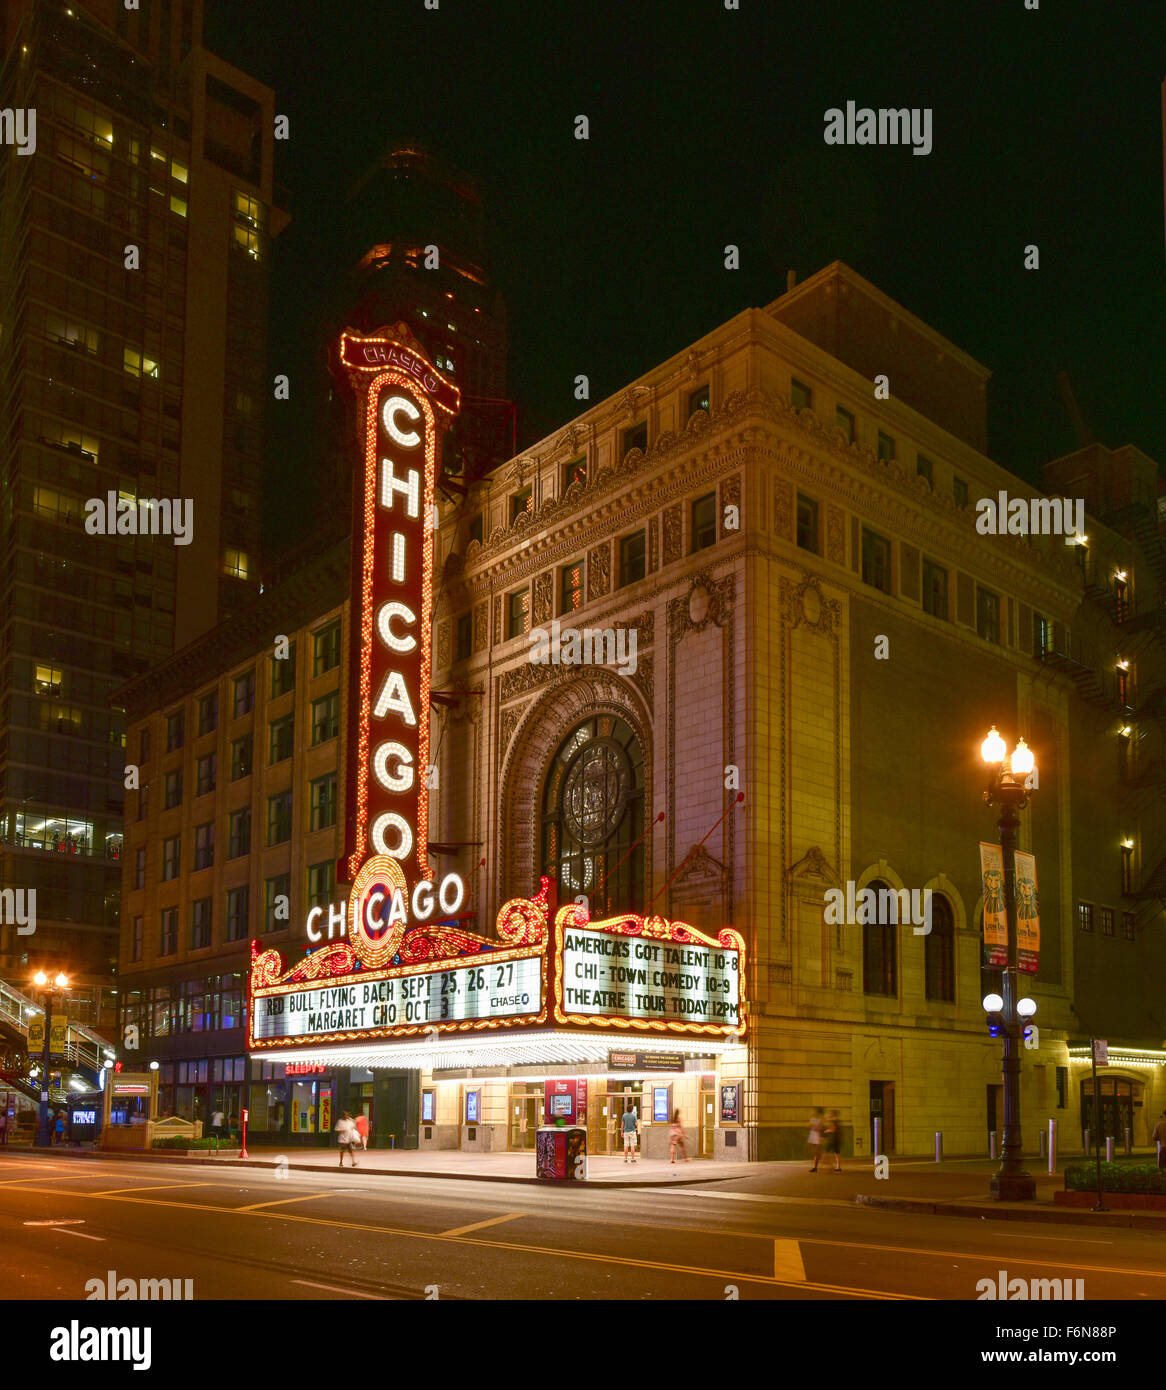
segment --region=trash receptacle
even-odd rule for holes
[[[564,1180],[586,1180],[587,1149],[585,1128],[571,1126],[549,1126],[538,1129],[536,1137],[536,1175],[540,1178]]]

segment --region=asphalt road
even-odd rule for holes
[[[856,1207],[852,1201],[776,1196],[761,1177],[676,1189],[546,1188],[469,1180],[386,1177],[350,1170],[276,1176],[274,1170],[0,1154],[0,1298],[9,1299],[85,1300],[87,1282],[114,1270],[119,1278],[192,1280],[196,1299],[719,1300],[978,1299],[977,1282],[1006,1269],[1009,1277],[1083,1279],[1085,1299],[1150,1300],[1166,1298],[1166,1264],[1156,1232],[939,1218]]]

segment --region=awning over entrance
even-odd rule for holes
[[[601,1036],[549,1030],[463,1038],[443,1036],[432,1039],[284,1051],[275,1058],[266,1052],[251,1055],[284,1063],[337,1067],[437,1070],[481,1068],[534,1064],[606,1063],[612,1049],[644,1049],[645,1038],[634,1035]],[[742,1045],[737,1039],[702,1039],[697,1047],[678,1047],[676,1037],[666,1038],[667,1049],[695,1057],[717,1056]]]

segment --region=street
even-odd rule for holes
[[[755,1176],[669,1188],[544,1187],[477,1180],[392,1176],[350,1169],[276,1175],[276,1170],[11,1153],[0,1155],[0,1296],[9,1299],[81,1300],[94,1278],[191,1280],[194,1299],[701,1300],[978,1299],[977,1281],[999,1278],[1082,1280],[1085,1300],[1159,1299],[1166,1295],[1166,1268],[1157,1231],[946,1218],[855,1206],[855,1185],[870,1190],[870,1170],[809,1176],[801,1165],[769,1165]],[[803,1195],[808,1183],[821,1183],[820,1195]],[[969,1190],[982,1186],[979,1173],[969,1178]]]

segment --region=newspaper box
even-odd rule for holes
[[[536,1137],[536,1173],[539,1178],[566,1180],[584,1180],[587,1175],[587,1162],[586,1129],[574,1126],[551,1126],[538,1129]]]

